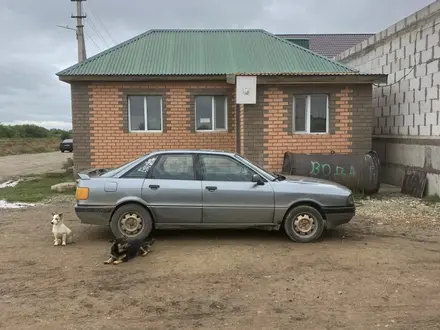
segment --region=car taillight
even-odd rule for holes
[[[76,190],[76,200],[80,201],[81,200],[87,200],[89,195],[89,189],[86,187],[77,187]]]

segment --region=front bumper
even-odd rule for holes
[[[91,224],[96,225],[109,226],[110,219],[113,209],[112,207],[104,206],[91,206],[75,205],[75,212],[77,216],[83,224]]]
[[[355,206],[339,206],[337,207],[324,207],[323,210],[326,220],[326,229],[332,229],[349,222],[356,214],[355,210]]]

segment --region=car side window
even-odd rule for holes
[[[142,179],[146,177],[157,158],[157,156],[154,156],[147,159],[139,164],[134,168],[128,172],[123,176],[123,178]]]
[[[200,155],[200,161],[201,167],[205,182],[206,181],[219,181],[242,182],[251,182],[254,172],[230,157],[218,155]]]
[[[152,179],[175,180],[195,180],[194,163],[192,154],[173,154],[171,155],[164,155],[160,157],[158,161],[152,169],[150,177]]]

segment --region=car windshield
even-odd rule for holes
[[[240,155],[239,154],[235,154],[235,157],[241,159],[241,160],[251,164],[252,165],[256,167],[261,171],[265,173],[270,179],[271,180],[277,179],[276,178],[277,176],[270,172],[269,172],[266,170],[261,166]]]
[[[142,159],[149,155],[147,154],[146,154],[136,159],[124,164],[105,173],[100,176],[101,177],[111,177],[123,170],[124,170],[137,162],[141,159]]]

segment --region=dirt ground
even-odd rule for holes
[[[61,168],[63,162],[68,158],[73,158],[73,153],[62,153],[58,151],[58,152],[31,154],[26,154],[0,157],[0,182],[5,181],[7,178],[22,175],[41,174],[56,170]]]
[[[116,266],[102,264],[108,256],[110,230],[104,228],[81,225],[73,213],[73,201],[62,201],[57,204],[45,205],[25,210],[0,210],[0,329],[282,329],[295,328],[302,329],[440,329],[440,232],[436,223],[422,228],[402,218],[404,226],[385,222],[372,216],[367,218],[361,210],[353,222],[327,234],[319,242],[312,244],[294,244],[281,233],[257,231],[171,231],[156,233],[157,240],[150,255]],[[75,242],[65,247],[54,247],[51,233],[50,214],[53,210],[65,213],[66,223],[75,232]],[[373,204],[372,209],[381,209]]]

